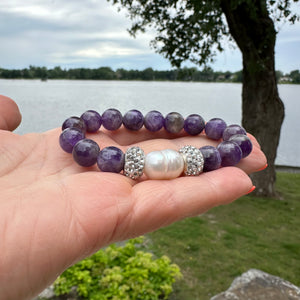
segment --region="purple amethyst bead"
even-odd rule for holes
[[[145,128],[152,132],[155,132],[160,130],[164,125],[164,118],[162,114],[160,112],[156,111],[151,111],[147,113],[144,119],[144,124]]]
[[[181,114],[180,114],[176,112],[172,112],[168,114],[167,115],[164,120],[164,126],[167,131],[171,133],[178,133],[183,129],[184,123],[184,119]]]
[[[102,115],[102,121],[103,127],[109,130],[113,131],[119,129],[122,124],[122,115],[119,110],[115,109],[107,109]]]
[[[119,173],[123,170],[125,161],[125,155],[119,148],[112,146],[104,148],[100,151],[97,160],[97,164],[100,170],[104,172],[110,172]]]
[[[237,143],[230,141],[223,141],[217,146],[217,150],[219,151],[221,158],[222,161],[221,164],[223,167],[228,166],[233,166],[235,165],[241,160],[242,156],[242,151],[238,145]]]
[[[231,136],[238,134],[241,134],[246,135],[246,130],[242,127],[240,125],[234,124],[232,125],[228,125],[230,126],[226,127],[223,133],[223,139],[224,141],[229,140]]]
[[[205,122],[203,118],[200,115],[196,114],[191,114],[185,119],[184,124],[184,129],[188,134],[193,135],[197,135],[202,132],[205,127]]]
[[[85,138],[85,134],[80,129],[71,127],[73,128],[67,128],[60,134],[59,141],[61,148],[65,151],[69,153],[71,153],[73,149],[73,148],[77,142]]]
[[[247,136],[243,134],[238,134],[230,137],[229,140],[230,141],[234,142],[238,144],[242,151],[242,158],[244,158],[250,154],[252,150],[253,146],[251,141],[248,136]]]
[[[203,156],[204,160],[204,164],[203,171],[206,172],[215,170],[221,167],[221,157],[219,152],[215,147],[211,146],[203,146],[205,147],[201,147],[200,150]]]
[[[81,118],[84,122],[86,126],[87,130],[87,132],[94,132],[98,131],[101,126],[102,122],[102,118],[99,113],[93,110],[88,110],[81,115]]]
[[[141,112],[137,110],[129,110],[123,117],[123,125],[128,129],[134,131],[141,129],[144,123],[144,118]]]
[[[205,128],[205,132],[207,136],[208,137],[215,140],[218,140],[222,138],[223,134],[224,131],[227,126],[227,125],[224,120],[223,120],[219,118],[214,118],[212,119],[206,123]]]
[[[69,117],[71,118],[66,119],[62,125],[62,130],[65,130],[67,128],[77,128],[84,132],[86,131],[86,126],[84,122],[81,118],[75,116]]]
[[[83,139],[76,143],[73,149],[72,154],[75,161],[80,165],[85,167],[89,167],[95,164],[97,160],[97,159],[100,149],[97,143],[90,139]]]

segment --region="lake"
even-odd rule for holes
[[[137,109],[145,114],[151,110],[157,110],[165,115],[172,111],[177,111],[185,117],[193,113],[198,113],[207,121],[214,117],[224,118],[228,125],[235,123],[241,124],[241,95],[242,85],[234,83],[170,82],[119,81],[48,80],[46,83],[39,80],[0,80],[0,93],[14,99],[19,106],[23,117],[22,123],[15,133],[24,134],[30,132],[40,132],[60,126],[67,117],[74,115],[80,116],[85,110],[94,109],[100,113],[109,108],[118,108],[123,114],[131,109]],[[282,128],[276,163],[278,165],[282,165],[300,167],[300,141],[299,137],[300,121],[299,113],[300,109],[300,85],[279,85],[280,95],[285,105],[286,115]]]

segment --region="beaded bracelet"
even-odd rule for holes
[[[101,115],[93,110],[88,110],[79,117],[71,117],[65,120],[62,126],[62,132],[59,138],[60,147],[65,151],[72,154],[75,161],[81,166],[90,167],[97,163],[100,170],[106,172],[122,173],[133,179],[137,179],[144,174],[150,179],[172,179],[178,177],[183,173],[188,176],[196,176],[203,172],[215,170],[221,167],[236,165],[241,159],[249,155],[252,150],[252,144],[246,133],[245,129],[236,124],[227,126],[224,120],[215,117],[205,124],[204,119],[197,114],[190,115],[185,119],[178,112],[171,112],[164,117],[159,111],[151,111],[144,117],[139,110],[130,110],[124,116],[116,109],[108,109]],[[123,125],[129,130],[136,131],[143,127],[152,132],[158,131],[164,127],[168,133],[179,133],[182,129],[190,135],[196,136],[204,130],[207,137],[214,140],[224,139],[217,147],[209,146],[198,148],[188,145],[183,147],[177,151],[170,149],[150,152],[146,155],[140,147],[130,147],[124,154],[119,148],[111,146],[101,149],[95,141],[85,138],[85,133],[97,132],[102,125],[105,129],[115,131]]]

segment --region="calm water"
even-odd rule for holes
[[[158,110],[165,114],[172,111],[178,111],[184,116],[194,113],[198,113],[206,120],[215,117],[221,117],[229,123],[241,123],[241,84],[217,83],[155,82],[94,81],[80,81],[52,80],[45,82],[37,80],[0,80],[0,93],[8,96],[14,99],[20,107],[23,117],[22,125],[15,132],[22,134],[35,131],[40,132],[60,126],[63,120],[72,115],[79,115],[87,109],[94,109],[101,113],[108,108],[118,108],[122,113],[135,108],[146,114],[149,110]],[[280,165],[300,166],[300,141],[299,137],[300,121],[299,115],[300,105],[300,85],[281,85],[279,89],[280,95],[284,102],[286,110],[286,117],[282,128],[281,137],[276,163]]]

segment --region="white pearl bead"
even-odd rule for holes
[[[166,149],[161,151],[156,151],[148,153],[145,158],[145,163],[144,172],[149,179],[171,179],[179,177],[182,173],[184,168],[184,160],[181,154],[174,150],[170,149]]]

